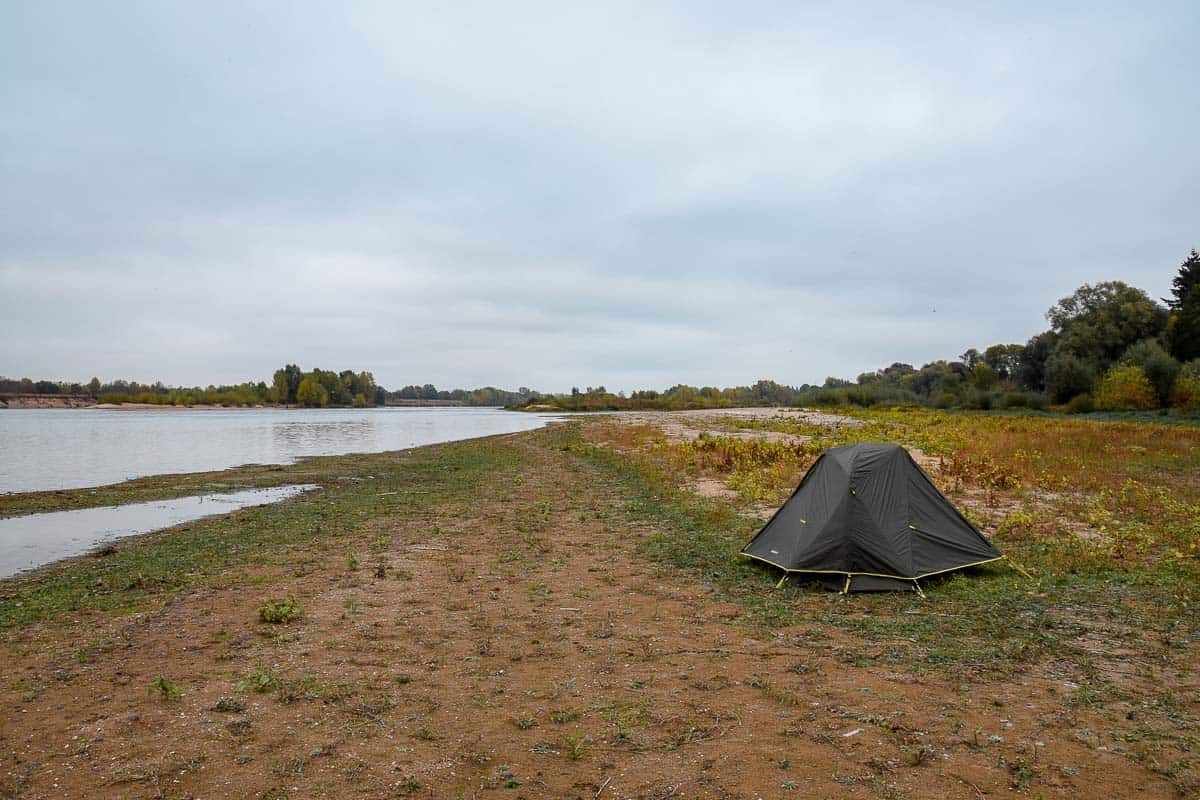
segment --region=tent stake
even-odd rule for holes
[[[850,587],[851,581],[851,575],[847,573],[845,584],[841,594],[848,595]]]
[[[927,599],[926,596],[920,586],[918,581],[915,579],[913,580],[914,586],[916,591],[922,599]]]
[[[784,585],[788,577],[788,573],[786,571],[782,578],[776,583],[776,588],[782,588]]]

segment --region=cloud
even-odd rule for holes
[[[420,10],[388,3],[356,3],[334,10],[290,4],[63,6],[48,3],[0,9],[0,233],[0,373],[80,379],[94,374],[187,383],[265,378],[281,362],[373,370],[384,384],[660,387],[680,381],[724,385],[769,377],[798,384],[901,361],[918,363],[998,341],[1021,341],[1042,328],[1044,309],[1084,281],[1122,278],[1159,296],[1197,234],[1199,154],[1192,142],[1200,115],[1188,54],[1198,26],[1186,4],[1018,12],[945,5],[843,11],[782,5],[488,5]]]

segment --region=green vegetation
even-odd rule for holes
[[[182,692],[174,682],[168,677],[163,675],[159,675],[152,680],[149,689],[150,693],[157,696],[164,701],[174,701],[182,698]]]
[[[798,388],[782,385],[770,380],[761,380],[750,386],[725,388],[676,385],[662,392],[651,390],[636,391],[627,396],[623,393],[613,394],[604,387],[589,387],[584,391],[574,387],[569,394],[540,396],[523,403],[524,408],[532,410],[581,411],[652,410],[678,410],[765,406],[782,406],[799,404],[809,387]]]
[[[282,683],[281,678],[277,669],[259,665],[245,675],[236,687],[238,691],[251,691],[262,694],[273,692],[280,687]]]
[[[271,385],[261,382],[247,382],[235,385],[196,387],[172,387],[159,382],[144,384],[134,381],[118,380],[105,383],[94,377],[86,384],[41,380],[0,378],[0,394],[86,395],[102,403],[134,403],[169,406],[214,405],[239,407],[273,404],[285,404],[355,406],[383,404],[385,392],[377,386],[371,373],[346,370],[338,373],[317,369],[305,374],[294,364],[276,371]],[[296,397],[302,381],[309,378],[322,393],[314,395],[319,402],[306,403]]]
[[[1197,410],[1191,383],[1176,391],[1182,375],[1195,375],[1200,366],[1200,254],[1194,249],[1180,266],[1165,308],[1141,290],[1116,280],[1083,286],[1046,311],[1052,328],[1031,338],[1026,344],[997,344],[980,351],[972,347],[953,361],[936,361],[919,368],[899,362],[877,372],[860,374],[855,381],[828,378],[822,387],[802,390],[795,405],[880,407],[913,404],[982,410],[1022,408],[1041,409],[1056,403],[1063,411],[1175,409],[1186,414]]]
[[[514,392],[492,387],[472,389],[439,390],[431,384],[421,386],[411,385],[392,392],[378,386],[372,373],[347,370],[339,372],[317,369],[305,372],[296,364],[288,364],[274,373],[270,384],[249,382],[235,385],[199,387],[172,387],[159,382],[151,384],[122,380],[105,383],[94,377],[86,384],[59,381],[0,378],[0,405],[4,395],[32,395],[89,397],[98,402],[118,404],[131,403],[171,406],[214,405],[237,407],[268,405],[296,405],[313,408],[324,407],[365,407],[408,402],[436,402],[475,406],[507,406],[518,405],[539,399],[543,395],[524,386]]]
[[[387,393],[386,399],[390,401],[436,401],[460,403],[469,406],[513,406],[539,400],[543,394],[526,387],[521,387],[515,391],[511,391],[490,387],[483,387],[472,390],[459,389],[449,390],[440,390],[430,383],[422,386],[412,385],[406,386],[401,389]]]
[[[258,610],[258,615],[261,622],[272,624],[285,624],[303,618],[303,608],[294,597],[290,596],[284,599],[274,599],[266,601]]]

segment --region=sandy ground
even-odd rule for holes
[[[0,650],[0,798],[503,798],[1074,797],[1101,787],[1109,797],[1176,797],[1165,777],[1098,743],[1096,733],[1120,724],[1099,710],[1063,705],[1073,685],[1066,672],[1050,663],[997,684],[949,674],[924,675],[855,663],[856,654],[878,654],[880,647],[817,625],[764,631],[746,626],[740,607],[716,601],[707,586],[646,561],[634,548],[648,532],[624,516],[622,494],[589,464],[542,445],[536,432],[504,438],[524,453],[523,474],[505,477],[469,505],[449,505],[426,516],[374,519],[346,549],[353,552],[384,536],[386,549],[354,566],[341,557],[282,554],[277,566],[244,570],[212,588],[183,595],[156,611],[125,617],[85,614],[69,626],[35,626]],[[272,627],[255,620],[263,597],[294,594],[307,612],[300,622]],[[164,673],[176,682],[183,696],[167,701],[149,687]],[[250,674],[267,675],[279,685],[259,694],[245,684]]]
[[[835,426],[860,424],[858,420],[842,415],[806,409],[748,408],[660,412],[654,411],[618,413],[613,417],[626,425],[652,425],[660,429],[670,439],[692,439],[703,433],[749,439],[758,438],[774,441],[803,441],[807,438],[776,431],[730,429],[727,424],[732,420],[764,420],[773,419],[818,425]]]

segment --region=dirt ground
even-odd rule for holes
[[[521,474],[500,476],[478,496],[419,515],[370,519],[337,559],[291,551],[271,565],[242,569],[217,586],[184,594],[160,609],[127,616],[81,614],[71,624],[31,626],[0,650],[0,798],[288,798],[497,797],[502,798],[1073,797],[1102,787],[1108,797],[1178,797],[1169,780],[1098,741],[1114,713],[1062,702],[1076,688],[1052,663],[1040,664],[1000,684],[947,674],[918,674],[855,664],[854,653],[878,645],[812,624],[765,631],[747,624],[740,606],[715,600],[711,587],[646,560],[634,548],[650,530],[631,521],[619,486],[583,459],[547,445],[538,432],[497,438],[488,446],[517,448]],[[304,607],[304,618],[286,625],[265,625],[256,618],[264,598],[290,595]]]

